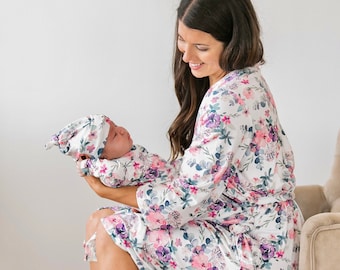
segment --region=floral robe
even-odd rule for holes
[[[154,181],[138,187],[137,196],[140,213],[127,208],[116,209],[115,214],[102,219],[102,223],[115,243],[131,255],[139,269],[206,269],[210,270],[263,269],[287,270],[298,269],[299,241],[300,230],[303,220],[300,210],[294,200],[295,181],[293,152],[279,121],[274,101],[270,91],[260,72],[258,66],[230,72],[207,91],[199,109],[192,143],[185,152],[178,175],[171,181]]]

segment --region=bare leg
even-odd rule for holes
[[[97,240],[96,244],[98,264],[101,270],[112,270],[116,269],[121,270],[131,270],[138,269],[129,254],[114,243],[102,225],[101,223],[97,230]]]
[[[112,270],[116,269],[123,270],[125,269],[130,270],[138,269],[132,259],[130,255],[115,244],[102,225],[100,219],[104,217],[108,216],[114,213],[111,209],[103,209],[97,211],[93,213],[88,221],[86,228],[86,239],[89,239],[96,232],[96,248],[97,262],[90,262],[90,270]]]

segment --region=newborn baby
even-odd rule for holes
[[[78,164],[81,170],[84,175],[92,175],[99,178],[104,185],[111,187],[115,187],[131,185],[140,185],[147,182],[154,181],[171,181],[177,173],[180,167],[181,161],[180,159],[170,162],[167,161],[156,154],[151,154],[142,145],[134,145],[129,133],[125,128],[118,126],[111,120],[107,116],[99,114],[95,114],[78,119],[67,125],[51,137],[50,141],[45,146],[46,150],[55,146],[59,147],[60,152],[73,158]]]

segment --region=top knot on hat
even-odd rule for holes
[[[60,131],[53,135],[48,143],[46,143],[45,148],[49,149],[55,146],[59,147],[60,152],[66,155],[71,156],[74,160],[78,159],[80,155],[86,155],[93,159],[98,159],[101,155],[105,146],[106,140],[109,132],[110,126],[110,120],[107,116],[99,114],[94,114],[78,119],[64,127]]]

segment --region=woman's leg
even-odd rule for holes
[[[128,253],[115,244],[109,235],[101,224],[97,227],[97,236],[96,243],[97,255],[98,265],[100,265],[99,270],[131,270],[138,269],[132,259],[129,253]]]
[[[97,262],[90,262],[90,270],[112,270],[117,269],[122,270],[126,269],[129,270],[138,269],[132,259],[130,255],[115,244],[102,225],[100,219],[104,217],[108,216],[114,213],[111,209],[103,209],[97,211],[91,215],[86,227],[86,237],[87,241],[95,232],[96,234],[96,250]]]

